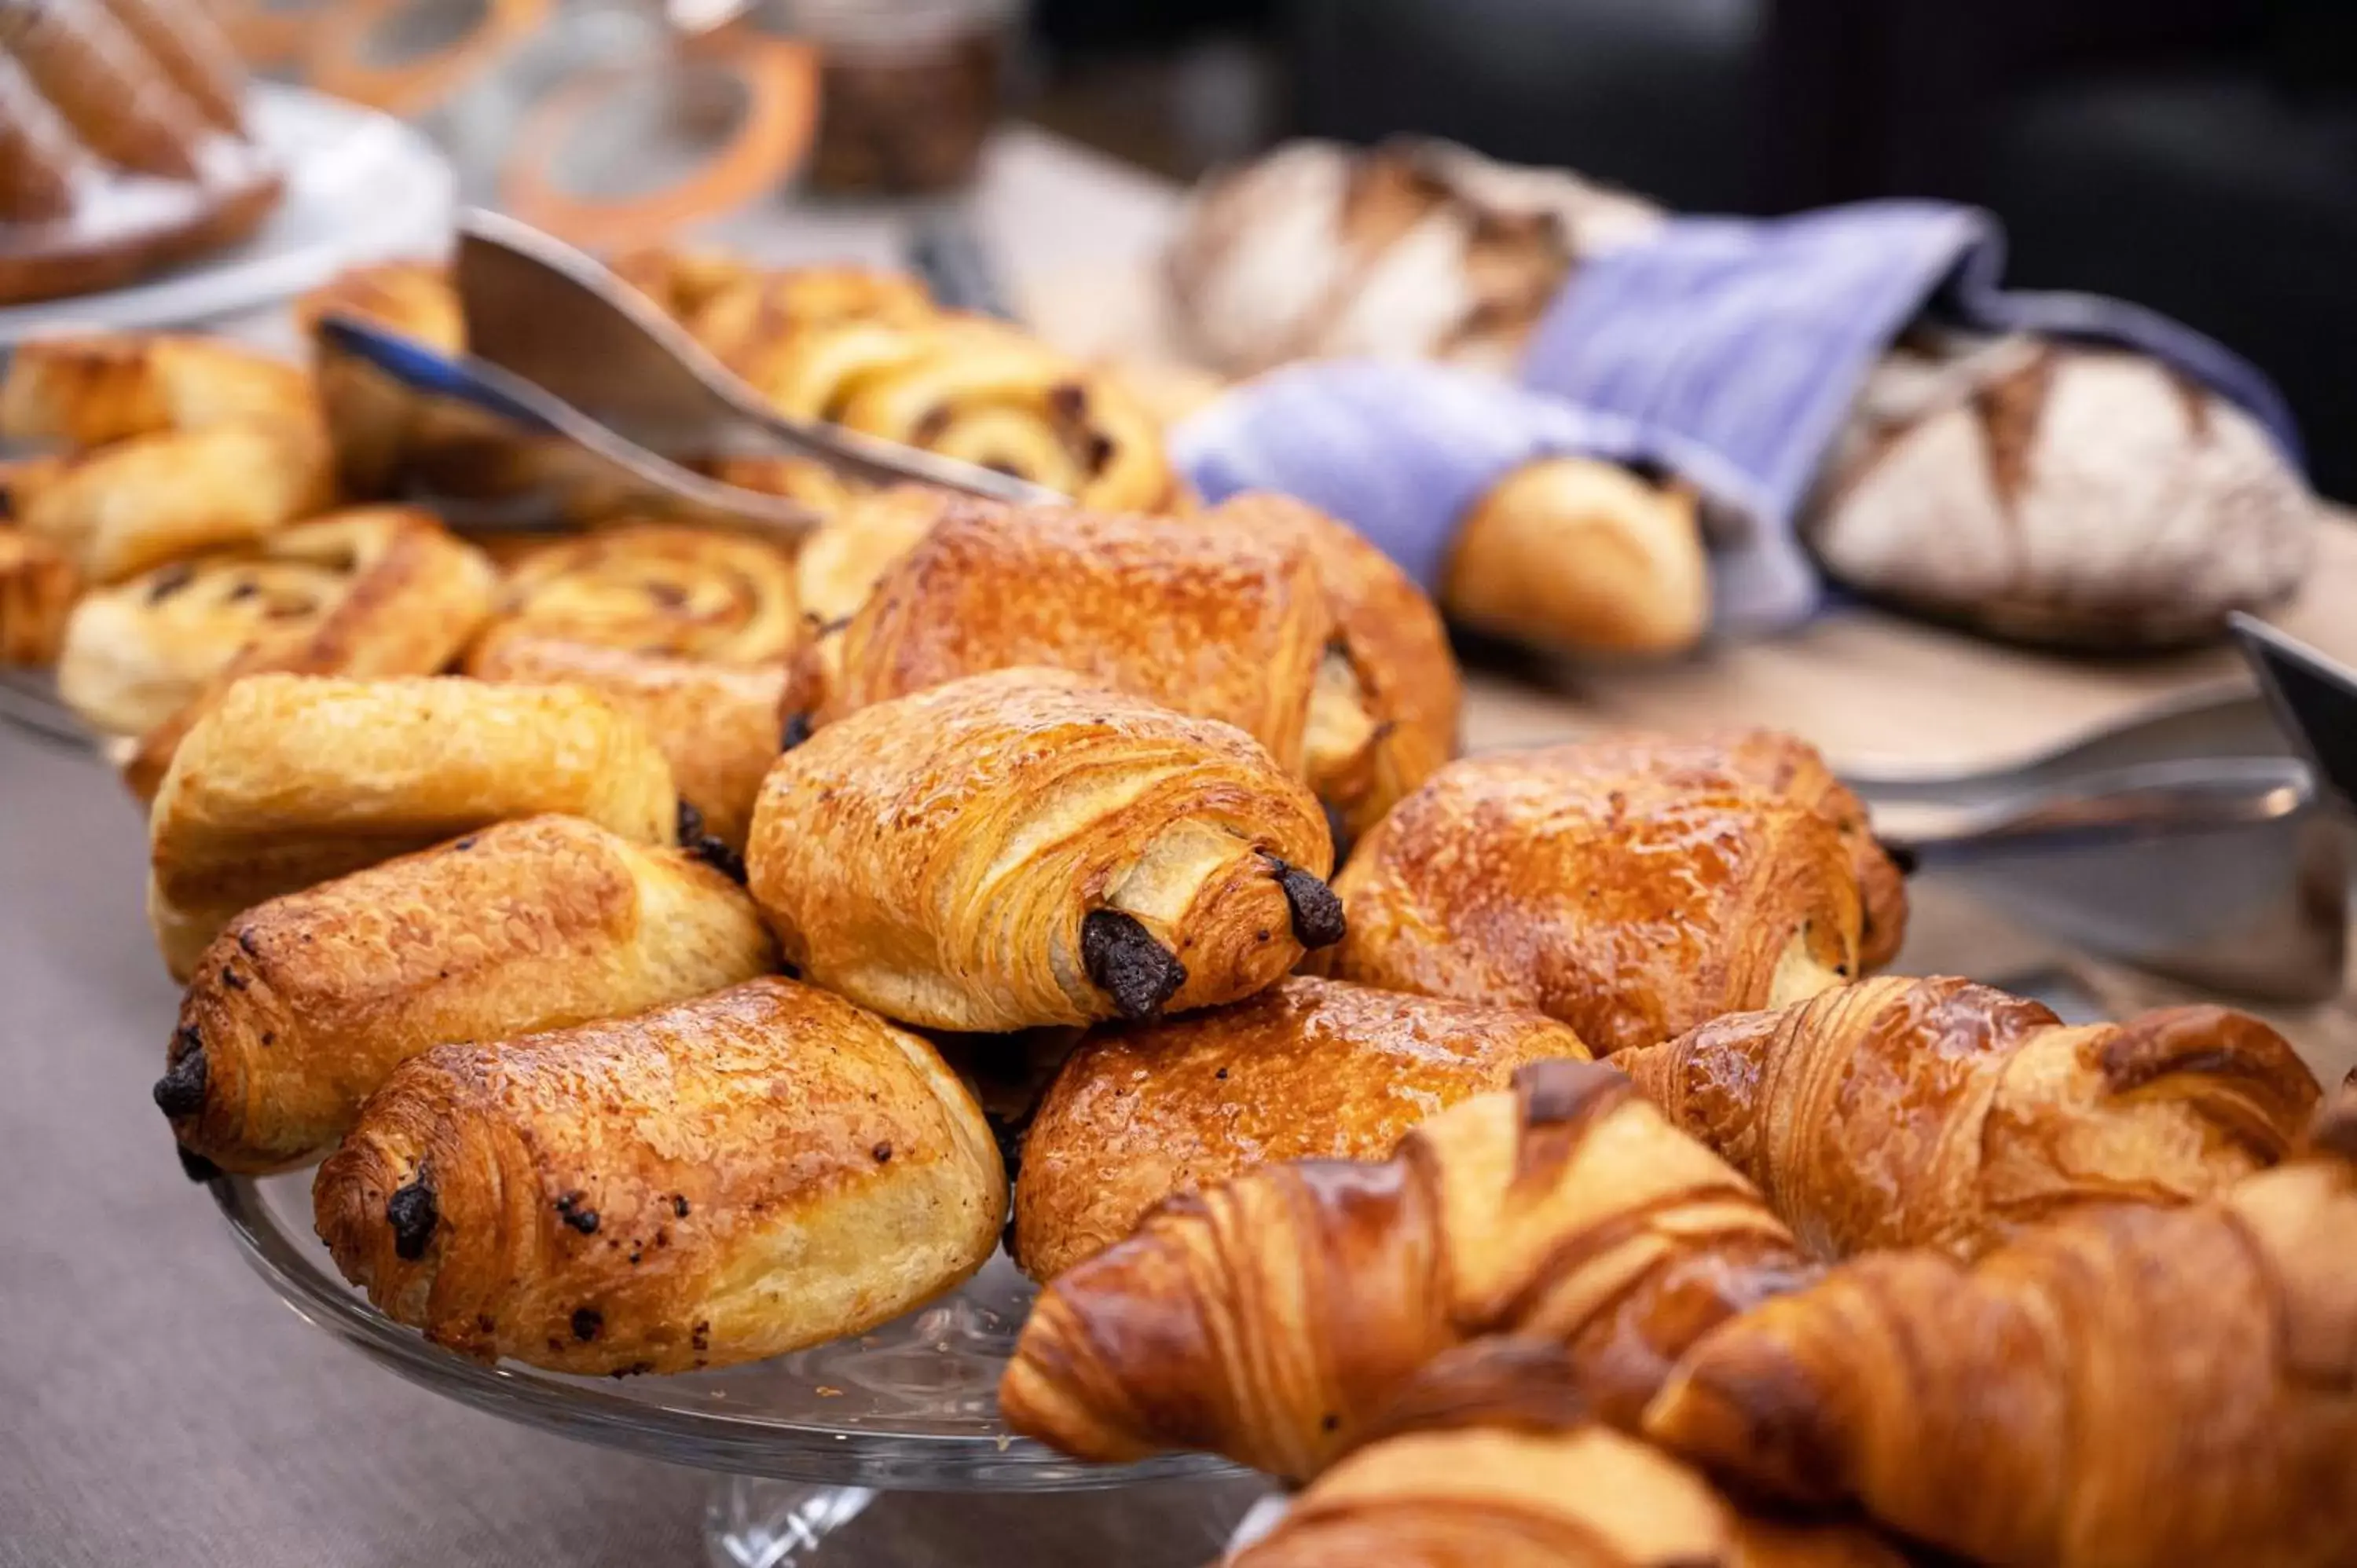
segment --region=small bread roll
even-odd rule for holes
[[[1692,648],[1706,628],[1711,609],[1708,568],[1694,492],[1677,484],[1656,486],[1611,462],[1566,457],[1538,460],[1514,470],[1490,489],[1462,519],[1452,544],[1440,596],[1450,615],[1479,629],[1543,647],[1581,651],[1657,654]]]
[[[1275,983],[1309,949],[1340,939],[1339,909],[1323,880],[1331,862],[1326,825],[1315,800],[1243,731],[1101,688],[1066,671],[1017,668],[974,677],[866,707],[819,730],[774,765],[757,806],[748,858],[751,885],[791,961],[813,981],[919,1027],[988,1032],[1180,1011],[1239,999]]]
[[[262,1173],[301,1164],[331,1145],[396,1064],[442,1043],[495,1038],[632,1014],[755,977],[775,968],[775,949],[745,892],[721,872],[682,851],[640,846],[576,817],[546,816],[497,825],[259,906],[239,916],[201,956],[155,1095],[186,1151],[231,1171]]]
[[[316,1225],[341,1269],[383,1311],[444,1346],[488,1360],[502,1357],[575,1374],[672,1372],[754,1360],[868,1329],[957,1285],[990,1257],[1006,1215],[1006,1178],[980,1109],[929,1044],[822,990],[773,976],[644,1015],[492,1044],[444,1046],[396,1069],[315,1182]]]
[[[1028,1130],[1017,1184],[1014,1252],[1024,1270],[1045,1281],[1128,1235],[1146,1213],[1168,1197],[1216,1185],[1257,1165],[1309,1158],[1381,1160],[1422,1120],[1477,1093],[1507,1087],[1519,1066],[1545,1058],[1587,1059],[1588,1052],[1573,1030],[1539,1014],[1411,995],[1297,975],[1246,1001],[1152,1026],[1092,1030],[1060,1069]]]
[[[380,681],[262,673],[238,681],[183,739],[150,811],[150,913],[173,977],[185,982],[212,939],[233,916],[262,902],[500,821],[557,811],[576,815],[641,843],[672,844],[680,813],[668,764],[643,725],[601,696],[580,687],[499,685],[456,677]]]
[[[780,707],[787,694],[788,671],[782,665],[733,666],[544,638],[511,637],[473,653],[468,671],[483,681],[536,683],[568,682],[594,690],[644,725],[669,763],[680,799],[695,808],[705,832],[739,854],[746,844],[755,799],[780,747]]]

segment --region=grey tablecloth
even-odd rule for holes
[[[183,1179],[149,1094],[176,1004],[141,912],[144,826],[131,800],[96,762],[0,728],[0,1564],[61,1568],[157,1562],[181,1568],[363,1568],[375,1564],[667,1564],[696,1562],[705,1477],[523,1429],[452,1404],[380,1369],[296,1317],[242,1262],[206,1192]],[[1052,1563],[1102,1561],[1074,1532],[1111,1525],[1155,1561],[1204,1561],[1251,1491],[1233,1483],[1092,1499],[893,1498],[848,1527],[826,1560],[845,1563]]]

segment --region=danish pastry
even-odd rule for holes
[[[1156,425],[1119,388],[1010,328],[977,317],[938,316],[908,322],[872,317],[813,321],[773,335],[760,335],[728,356],[735,369],[781,412],[795,417],[823,420],[1026,478],[1105,510],[1168,508],[1179,490]]]
[[[1418,1122],[1475,1093],[1503,1088],[1523,1064],[1550,1058],[1586,1059],[1587,1053],[1572,1030],[1540,1015],[1390,993],[1296,975],[1245,1001],[1149,1026],[1093,1030],[1064,1063],[1029,1126],[1017,1180],[1013,1251],[1028,1273],[1048,1280],[1129,1234],[1143,1216],[1170,1196],[1218,1184],[1257,1165],[1305,1158],[1383,1159]]]
[[[1864,913],[1857,850],[1796,771],[1784,793],[1749,785],[1739,751],[1632,737],[1472,757],[1450,764],[1399,805],[1361,844],[1338,881],[1351,929],[1331,961],[1337,976],[1383,987],[1533,1007],[1567,1022],[1599,1055],[1656,1043],[1726,1012],[1795,1002],[1859,974]]]
[[[1729,1015],[1663,1045],[1625,1051],[1614,1060],[1678,1123],[1710,1144],[1756,1183],[1805,1245],[1828,1259],[1874,1248],[1932,1245],[1969,1257],[2034,1225],[2089,1205],[2130,1201],[2175,1205],[2213,1195],[2281,1158],[2299,1137],[2320,1097],[2316,1080],[2283,1037],[2254,1018],[2214,1006],[2161,1009],[2121,1023],[2067,1027],[2048,1007],[1961,980],[1884,978],[1836,989],[1777,1012]]]
[[[220,929],[239,913],[263,902],[502,820],[565,811],[644,844],[674,843],[679,812],[669,766],[643,725],[602,697],[582,687],[500,685],[453,677],[367,681],[269,673],[238,680],[186,734],[150,812],[150,913],[172,975],[184,983]]]
[[[454,1350],[579,1373],[671,1372],[754,1360],[872,1327],[954,1286],[990,1257],[1006,1208],[1006,1180],[981,1111],[930,1045],[828,993],[774,976],[635,1016],[484,1045],[445,1045],[395,1069],[315,1180],[316,1224],[340,1269],[389,1314]]]
[[[635,651],[746,664],[781,660],[794,649],[800,635],[791,560],[762,541],[713,530],[643,523],[618,525],[551,544],[511,566],[498,612],[478,646],[486,651],[511,636],[551,638]]]
[[[156,1096],[186,1151],[231,1171],[264,1172],[300,1164],[329,1147],[396,1065],[439,1044],[503,1037],[640,1012],[753,978],[775,968],[775,949],[740,886],[685,852],[635,844],[581,819],[553,815],[496,824],[428,850],[397,858],[246,910],[205,950],[184,1002]]]
[[[751,885],[791,961],[812,979],[890,1016],[925,1027],[986,1032],[1175,1012],[1240,999],[1277,981],[1308,950],[1338,939],[1340,910],[1323,880],[1330,863],[1326,826],[1313,799],[1243,732],[1090,684],[1071,672],[1019,668],[970,678],[866,708],[816,732],[774,765],[757,806],[748,857]]]
[[[133,437],[74,458],[34,493],[19,516],[25,528],[61,547],[93,583],[114,583],[167,562],[204,551],[247,545],[328,505],[333,492],[331,460],[323,431],[314,420],[216,424],[190,431],[166,431]]]
[[[299,367],[219,338],[176,334],[100,334],[33,338],[13,349],[0,388],[0,434],[11,441],[59,445],[79,450],[167,431],[192,431],[225,424],[316,424],[318,413],[308,378]]]
[[[0,665],[49,665],[56,661],[63,644],[66,626],[79,590],[79,575],[64,554],[48,542],[13,527],[0,525]]]
[[[351,510],[289,528],[243,555],[210,556],[161,569],[107,596],[90,596],[76,608],[60,669],[60,689],[77,711],[168,712],[154,725],[128,726],[144,732],[124,766],[125,780],[142,800],[152,799],[181,736],[219,693],[241,676],[272,671],[372,678],[435,672],[449,663],[490,610],[494,578],[488,562],[414,509],[378,508]]]
[[[780,714],[789,684],[784,666],[735,666],[520,635],[499,639],[470,656],[468,672],[486,681],[573,683],[597,692],[643,725],[668,762],[680,799],[694,808],[705,832],[741,854],[762,781],[780,748]]]

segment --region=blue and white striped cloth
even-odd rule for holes
[[[1780,220],[1673,219],[1653,238],[1586,259],[1534,334],[1519,384],[1417,362],[1330,361],[1291,366],[1238,389],[1180,427],[1173,442],[1179,466],[1209,501],[1253,488],[1291,492],[1356,525],[1428,588],[1437,586],[1457,519],[1501,476],[1539,456],[1582,455],[1652,463],[1689,479],[1734,526],[1713,552],[1716,618],[1720,630],[1765,630],[1803,619],[1821,600],[1820,584],[1795,536],[1796,517],[1873,364],[1920,315],[1985,332],[2029,331],[2121,346],[2151,354],[2250,411],[2297,462],[2299,438],[2282,396],[2258,370],[2214,341],[2152,311],[2099,296],[2002,290],[2003,236],[1988,213],[1948,203],[1885,200]]]

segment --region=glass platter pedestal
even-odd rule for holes
[[[925,1562],[1199,1565],[1213,1561],[1254,1490],[1232,1466],[1200,1455],[1179,1455],[1126,1467],[1085,1466],[1006,1433],[996,1413],[996,1387],[1034,1293],[1002,1251],[961,1290],[872,1332],[748,1366],[678,1376],[602,1379],[565,1376],[507,1362],[486,1367],[441,1349],[382,1316],[334,1272],[311,1227],[310,1170],[262,1178],[219,1176],[208,1184],[249,1261],[296,1314],[429,1391],[510,1420],[662,1461],[717,1471],[703,1524],[707,1556],[716,1568],[781,1568],[843,1562],[882,1568],[874,1550],[826,1552],[823,1542],[888,1493],[1078,1494],[1136,1487],[1141,1510],[1043,1495],[1023,1518],[1042,1538],[1017,1541],[994,1514],[985,1548],[973,1521],[951,1520],[958,1537],[921,1553]]]

